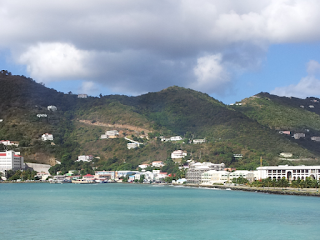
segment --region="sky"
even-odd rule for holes
[[[27,76],[61,92],[85,93],[92,96],[115,94],[122,94],[133,96],[161,90],[173,85],[192,89],[203,92],[227,104],[233,103],[261,92],[267,92],[281,96],[292,96],[302,98],[313,96],[320,97],[320,16],[320,1],[316,0],[155,0],[63,0],[0,0],[0,67],[14,74]]]

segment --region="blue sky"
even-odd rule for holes
[[[315,0],[245,0],[241,1],[233,0],[187,0],[181,1],[157,0],[153,1],[145,0],[108,0],[104,1],[94,0],[89,2],[84,0],[49,0],[45,1],[35,0],[22,1],[14,0],[0,0],[0,20],[2,27],[0,42],[0,66],[14,74],[31,77],[38,82],[43,82],[46,86],[63,92],[86,93],[92,96],[114,94],[136,95],[160,90],[173,85],[189,88],[204,92],[227,104],[249,97],[262,91],[283,96],[292,96],[304,98],[308,96],[320,97],[320,29],[318,25],[320,18],[317,10],[320,9],[320,2]]]

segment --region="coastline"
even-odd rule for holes
[[[198,188],[216,188],[225,190],[229,188],[229,189],[239,191],[255,192],[269,194],[288,195],[309,196],[313,196],[320,197],[320,194],[319,189],[315,188],[306,188],[302,189],[298,188],[291,188],[265,187],[256,187],[242,186],[244,185],[239,186],[235,186],[229,185],[231,186],[225,185],[208,185],[188,184],[183,184],[183,186]]]
[[[154,182],[154,185],[166,185],[186,187],[197,188],[211,188],[220,189],[224,190],[229,189],[236,191],[242,191],[253,192],[269,194],[288,195],[307,196],[311,196],[320,197],[320,193],[319,189],[315,188],[302,188],[304,189],[297,188],[293,188],[287,187],[289,188],[267,187],[252,187],[241,185],[236,186],[230,185],[210,185],[188,184],[175,184],[165,183],[155,184]],[[49,183],[49,181],[22,181],[18,182],[14,181],[0,181],[0,185],[2,183]],[[124,182],[121,184],[132,184],[132,183],[128,183]],[[135,184],[146,184],[144,183],[133,183]]]

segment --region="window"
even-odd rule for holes
[[[296,170],[293,170],[293,173],[296,173]]]
[[[304,173],[304,170],[301,170],[301,173]]]

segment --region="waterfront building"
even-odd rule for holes
[[[282,178],[286,178],[290,181],[299,179],[304,180],[308,177],[310,177],[317,180],[320,180],[320,166],[306,166],[302,165],[298,166],[278,165],[280,166],[268,166],[258,167],[257,170],[258,173],[257,176],[258,179],[262,179],[269,178],[278,180]]]
[[[24,159],[21,155],[20,157],[20,152],[8,151],[4,151],[6,152],[0,152],[0,171],[5,172],[3,171],[12,170],[21,170],[25,169]]]
[[[116,175],[115,172],[116,171],[95,171],[95,173],[94,177],[97,179],[101,179],[114,180]]]
[[[186,173],[186,178],[188,183],[192,183],[197,184],[201,183],[201,177],[202,173],[212,170],[221,171],[225,168],[225,164],[224,163],[218,164],[214,164],[210,162],[206,162],[202,163],[196,162],[198,163],[193,163],[189,165],[189,168]]]
[[[254,171],[243,170],[239,170],[232,172],[211,170],[203,173],[202,172],[201,179],[201,183],[203,184],[210,185],[214,183],[221,183],[232,182],[233,180],[234,179],[241,178],[241,177],[246,179],[251,182],[255,180],[255,175]]]
[[[138,173],[138,171],[124,170],[120,171],[116,171],[115,174],[115,178],[120,179],[118,178],[125,177],[126,177],[130,175],[134,175],[134,174]]]

